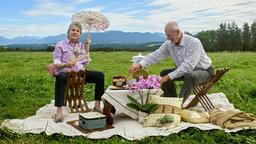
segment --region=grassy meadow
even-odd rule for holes
[[[52,52],[0,52],[0,125],[4,119],[22,119],[34,115],[39,108],[49,103],[54,97],[54,80],[46,73],[45,66],[52,62]],[[190,128],[177,134],[172,134],[167,137],[149,137],[139,141],[128,141],[119,136],[115,136],[106,140],[91,140],[84,137],[68,137],[58,134],[47,136],[43,133],[38,135],[32,134],[19,135],[11,133],[8,129],[0,129],[0,143],[101,143],[105,144],[114,143],[173,143],[177,144],[182,143],[256,143],[256,130],[245,130],[235,133],[226,133],[220,130],[204,131],[194,128]],[[229,67],[232,69],[225,74],[219,82],[211,89],[210,93],[219,92],[225,93],[229,100],[237,108],[243,111],[256,114],[256,53],[226,52],[220,52],[218,53],[208,53],[212,59],[215,69],[222,67]],[[88,70],[98,70],[105,73],[105,88],[111,84],[112,76],[121,75],[127,76],[127,69],[131,64],[130,60],[133,55],[137,55],[137,52],[91,52],[92,61],[88,66]],[[149,68],[150,74],[158,74],[163,69],[172,67],[173,63],[169,58],[159,64]],[[94,85],[90,84],[85,86],[87,100],[93,100]],[[178,83],[179,90],[182,83]],[[141,54],[147,54],[146,51]]]

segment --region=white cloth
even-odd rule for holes
[[[153,52],[147,55],[139,62],[142,66],[142,67],[146,67],[150,65],[158,63],[162,60],[169,56],[172,58],[175,63],[177,67],[178,68],[174,71],[168,74],[171,80],[180,77],[196,68],[200,68],[205,69],[209,68],[212,62],[212,60],[207,55],[204,49],[202,44],[198,38],[193,37],[186,34],[183,34],[179,47],[174,44],[169,40],[165,41],[161,46],[160,48]]]
[[[114,108],[115,106],[116,112],[117,113],[123,113],[130,117],[134,119],[138,119],[138,112],[135,110],[128,107],[127,104],[131,101],[127,98],[127,94],[128,95],[134,98],[140,103],[141,103],[140,97],[138,92],[133,92],[130,90],[112,90],[109,88],[108,88],[102,97],[103,100],[107,100]],[[163,92],[161,89],[151,89],[150,92],[150,94],[152,94],[156,96],[159,96],[164,93]],[[143,99],[144,104],[146,100],[146,95],[148,91],[148,89],[143,89],[143,94],[144,96]]]
[[[65,122],[60,123],[55,123],[51,117],[54,113],[56,109],[54,105],[54,100],[51,103],[39,109],[36,113],[36,115],[23,119],[4,120],[0,127],[6,127],[13,131],[13,132],[22,134],[27,133],[31,133],[38,134],[44,131],[47,135],[51,135],[55,133],[60,133],[67,136],[85,136],[91,139],[104,139],[109,138],[114,135],[119,135],[126,139],[131,140],[135,140],[144,138],[150,136],[167,136],[172,133],[177,133],[181,131],[190,127],[195,127],[203,130],[222,129],[221,127],[209,123],[203,124],[194,124],[182,122],[176,127],[171,129],[167,129],[164,127],[160,128],[154,127],[144,127],[138,123],[138,121],[128,117],[122,117],[115,116],[114,119],[113,129],[111,129],[84,134],[71,126],[69,124],[65,123],[66,121],[77,120],[78,118],[78,113],[71,113],[66,109],[64,109],[64,117]],[[235,108],[228,101],[226,97],[223,93],[216,93],[208,95],[215,105],[222,106],[231,109]],[[224,128],[225,132],[236,132],[246,128],[239,128],[231,130],[225,129]],[[89,107],[93,107],[94,102],[88,102]],[[196,108],[203,110],[200,106],[196,106]]]

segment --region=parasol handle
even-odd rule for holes
[[[88,33],[89,35],[90,33],[92,24],[89,24]]]
[[[91,39],[90,33],[88,31],[86,38],[85,39],[85,43],[84,44],[87,51],[90,47]]]
[[[89,36],[90,40],[91,42],[91,35],[90,37],[91,27],[93,25],[89,25],[88,32],[87,30],[87,35],[85,39],[86,39],[85,42]],[[89,46],[90,48],[90,45]]]
[[[90,32],[88,31],[85,41],[85,45],[84,43],[87,55],[86,56],[89,62],[90,61],[91,61],[89,50],[91,41]]]

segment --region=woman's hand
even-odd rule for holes
[[[73,67],[77,62],[77,60],[75,59],[73,59],[69,62],[64,64],[63,68],[68,67]]]
[[[86,45],[90,45],[91,41],[90,35],[87,35],[85,42]]]
[[[64,63],[64,68],[67,67],[72,67],[76,64],[70,63],[66,63],[65,65]]]
[[[73,59],[68,63],[67,63],[69,67],[73,67],[77,62],[77,59]]]
[[[71,61],[69,63],[73,65],[75,65],[77,63],[77,59],[75,58],[71,59]]]

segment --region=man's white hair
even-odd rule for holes
[[[167,27],[171,27],[173,31],[181,30],[179,27],[177,22],[173,21],[170,21],[166,24],[165,29],[167,29]]]

